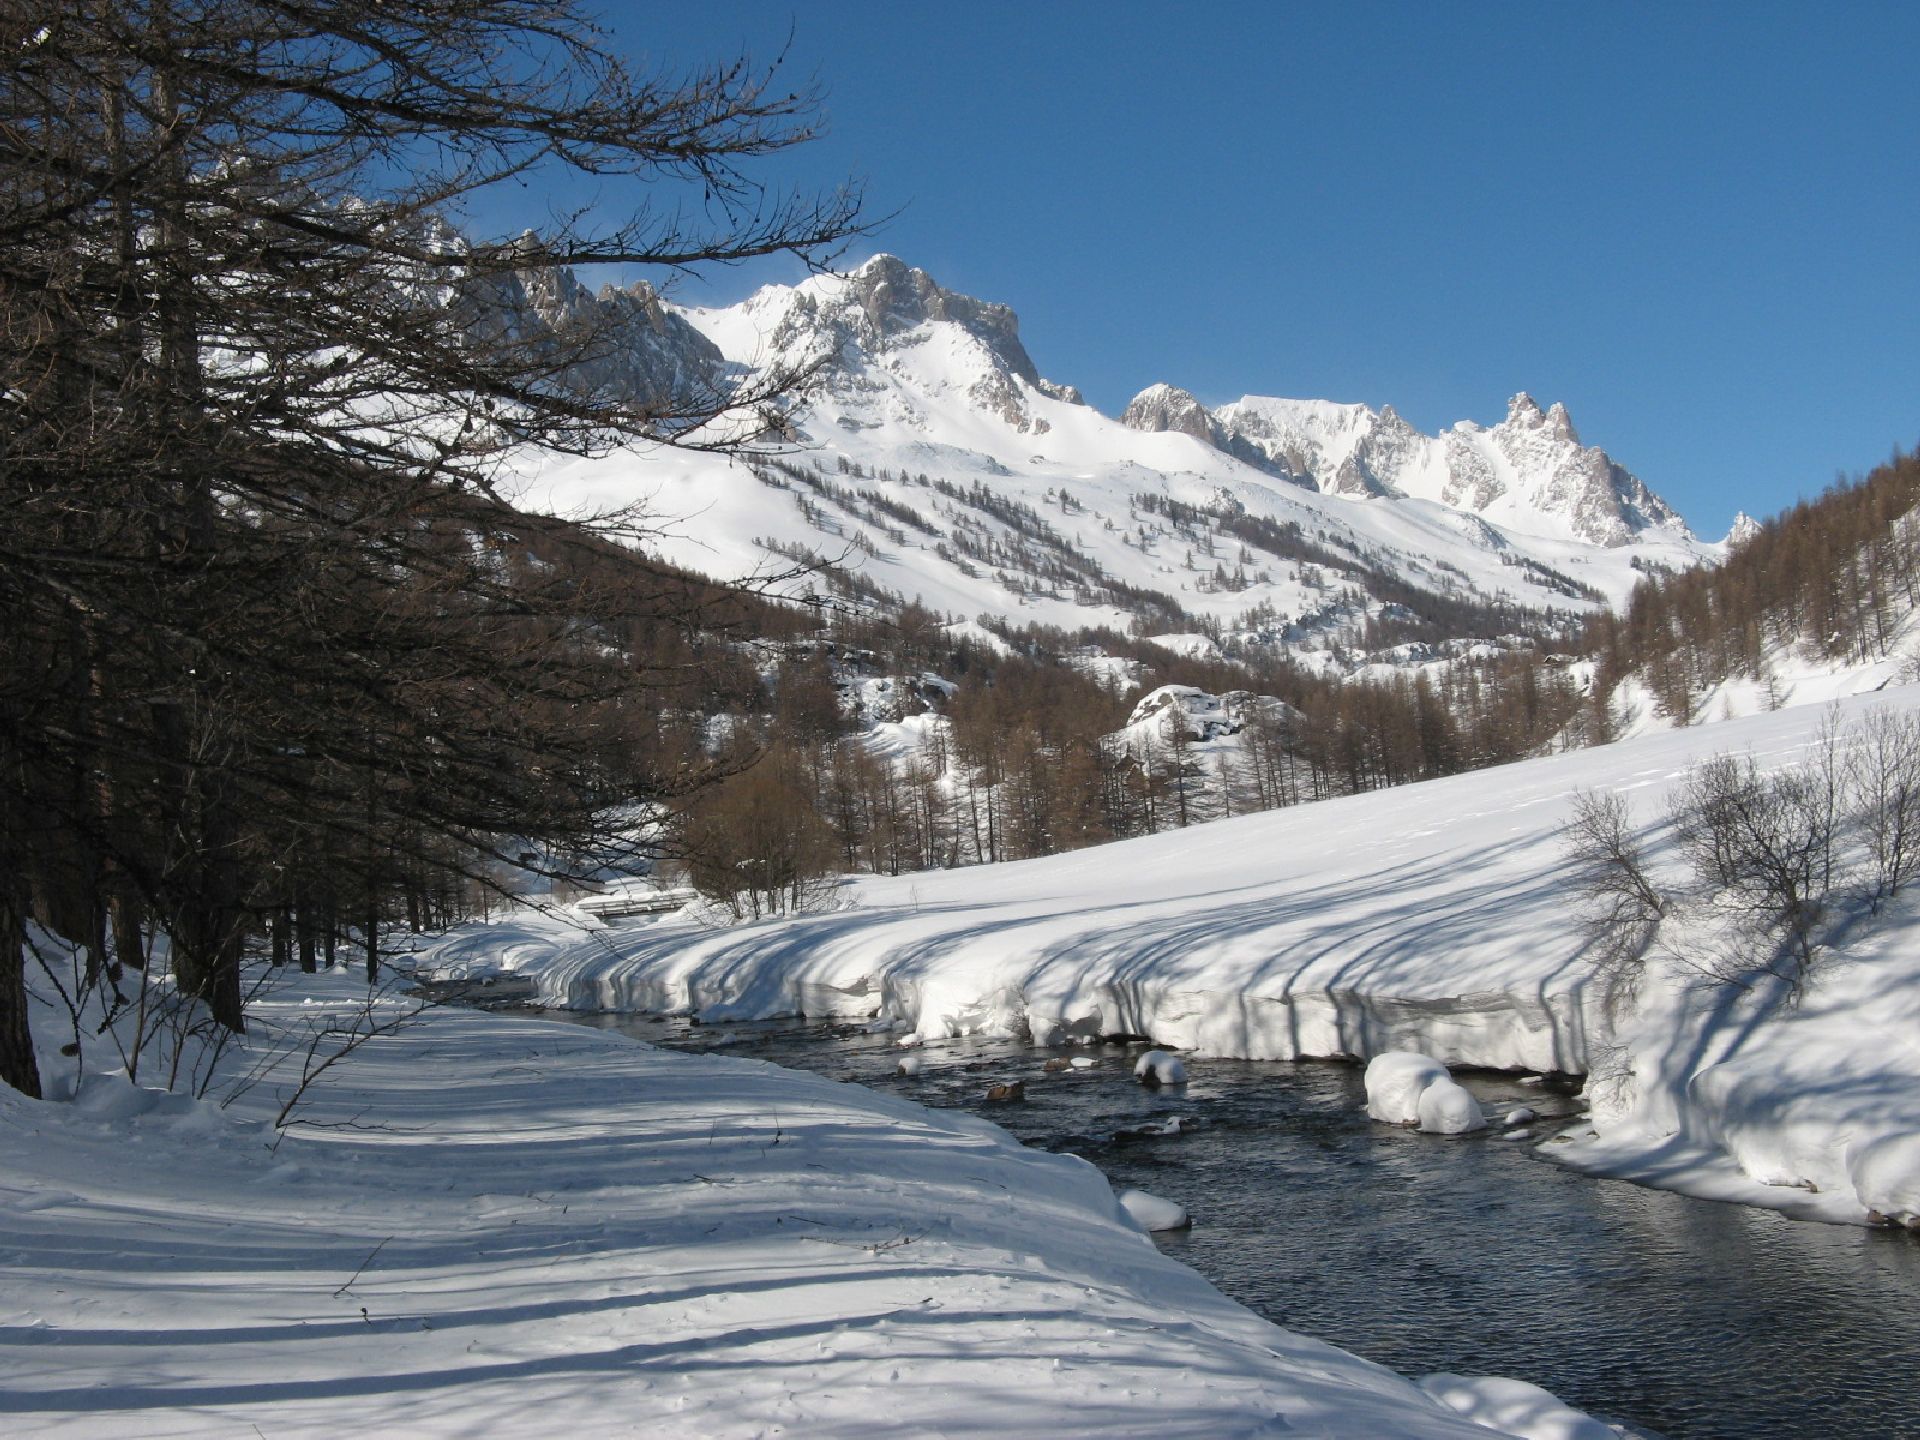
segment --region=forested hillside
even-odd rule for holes
[[[1662,716],[1681,725],[1698,719],[1701,696],[1731,679],[1751,679],[1780,702],[1778,666],[1790,654],[1844,668],[1888,656],[1920,601],[1920,532],[1911,513],[1920,496],[1920,456],[1898,453],[1863,479],[1837,482],[1823,494],[1749,530],[1720,565],[1645,578],[1621,613],[1605,612],[1589,622],[1585,644],[1598,666],[1597,697],[1608,698],[1629,678],[1644,684]]]

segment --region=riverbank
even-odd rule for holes
[[[850,882],[838,911],[717,931],[683,919],[612,926],[533,914],[451,937],[429,963],[438,975],[515,972],[533,981],[543,1004],[567,1008],[691,1013],[713,1022],[797,1014],[885,1019],[909,1039],[985,1032],[1051,1042],[1123,1032],[1201,1054],[1259,1059],[1365,1057],[1390,1049],[1415,1049],[1455,1066],[1596,1075],[1594,1126],[1555,1150],[1591,1169],[1838,1222],[1920,1217],[1920,1055],[1909,1038],[1920,1012],[1920,913],[1897,903],[1832,953],[1798,1011],[1784,1011],[1762,994],[1702,990],[1687,963],[1692,937],[1676,929],[1635,991],[1599,983],[1594,948],[1568,881],[1564,832],[1576,790],[1612,790],[1631,799],[1657,875],[1681,866],[1658,817],[1688,768],[1717,753],[1751,754],[1763,770],[1806,760],[1825,717],[1810,707],[1640,738],[1512,766],[1016,864]],[[1920,706],[1911,686],[1844,702],[1842,716]]]
[[[1153,1248],[1087,1163],[1027,1149],[987,1123],[747,1060],[683,1056],[568,1024],[435,1007],[365,1045],[309,1090],[284,1136],[269,1126],[301,1066],[244,1085],[264,1061],[361,1012],[366,991],[349,976],[289,977],[256,1007],[252,1034],[223,1058],[204,1101],[142,1089],[96,1071],[63,1103],[0,1094],[0,1210],[7,1281],[0,1297],[0,1411],[11,1434],[164,1436],[673,1434],[695,1436],[1063,1433],[1480,1437],[1491,1433],[1390,1371],[1262,1321]],[[1576,1437],[1611,1434],[1527,1387],[1485,1382],[1435,1388],[1513,1434]],[[379,1000],[376,1018],[400,1019],[413,1003],[397,994]],[[50,1047],[43,1060],[57,1087],[70,1076]]]

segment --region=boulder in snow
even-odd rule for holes
[[[1619,1440],[1621,1431],[1565,1404],[1546,1390],[1523,1381],[1500,1377],[1455,1375],[1443,1373],[1421,1377],[1416,1384],[1439,1403],[1493,1432],[1534,1440]]]

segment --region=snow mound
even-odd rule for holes
[[[1486,1122],[1478,1103],[1470,1093],[1449,1078],[1436,1080],[1420,1093],[1417,1109],[1419,1128],[1423,1132],[1448,1135],[1461,1134],[1485,1128]]]
[[[1127,1189],[1117,1197],[1122,1208],[1142,1229],[1152,1233],[1191,1228],[1191,1218],[1185,1208],[1176,1202],[1136,1189]]]
[[[1427,1133],[1460,1134],[1486,1127],[1485,1118],[1475,1098],[1451,1078],[1444,1064],[1431,1057],[1411,1051],[1388,1051],[1370,1060],[1365,1077],[1369,1116],[1385,1123],[1414,1126]]]
[[[1472,1377],[1438,1373],[1423,1377],[1416,1382],[1426,1393],[1463,1416],[1494,1431],[1530,1440],[1620,1440],[1623,1432],[1567,1405],[1544,1389],[1522,1381],[1496,1377]]]
[[[1419,1100],[1422,1093],[1437,1080],[1451,1080],[1445,1065],[1426,1055],[1409,1051],[1388,1051],[1374,1057],[1368,1064],[1365,1074],[1368,1115],[1384,1123],[1414,1126],[1420,1123]]]
[[[1134,1068],[1134,1075],[1142,1084],[1153,1086],[1180,1084],[1186,1083],[1188,1077],[1184,1063],[1180,1058],[1160,1049],[1148,1051],[1139,1057]]]

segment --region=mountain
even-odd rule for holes
[[[1135,397],[1121,417],[1122,423],[1146,432],[1172,431],[1187,434],[1280,478],[1329,494],[1359,497],[1423,498],[1527,530],[1564,532],[1595,545],[1618,547],[1651,530],[1685,530],[1677,514],[1601,449],[1582,445],[1563,404],[1545,410],[1525,391],[1512,397],[1505,420],[1489,428],[1463,420],[1436,437],[1417,432],[1388,405],[1377,411],[1363,405],[1251,396],[1210,411],[1187,392],[1156,384]]]
[[[661,521],[654,545],[672,560],[719,575],[765,572],[807,555],[832,560],[840,593],[881,606],[917,599],[937,613],[1078,628],[1096,626],[1341,654],[1383,638],[1435,640],[1520,633],[1627,596],[1640,575],[1715,557],[1666,504],[1600,450],[1581,443],[1563,409],[1516,396],[1503,422],[1423,436],[1388,408],[1252,397],[1212,410],[1172,387],[1153,387],[1114,419],[1042,375],[1008,306],[955,293],[896,257],[881,255],[849,273],[765,288],[730,308],[680,308],[648,292],[563,290],[541,307],[614,306],[634,339],[623,376],[611,359],[596,379],[623,382],[639,393],[692,376],[739,384],[777,369],[818,367],[818,386],[780,417],[781,440],[737,461],[673,451],[625,452],[593,461],[529,456],[522,478],[527,503],[574,509],[643,502]]]

